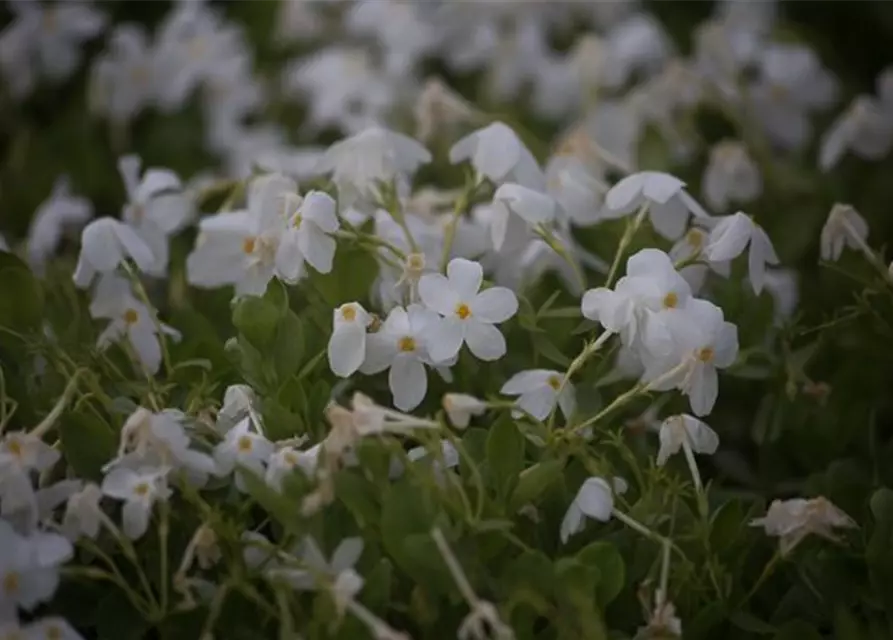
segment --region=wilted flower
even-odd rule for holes
[[[726,140],[717,144],[711,149],[709,161],[703,176],[703,195],[708,205],[718,211],[724,211],[733,203],[743,204],[756,199],[762,193],[762,180],[758,166],[749,156],[746,148],[742,143],[732,140]]]
[[[788,555],[808,534],[815,534],[832,541],[838,540],[832,529],[857,527],[856,523],[846,514],[822,496],[811,499],[796,498],[788,500],[774,500],[764,517],[752,520],[750,525],[764,528],[766,534],[780,538],[780,548],[782,555]]]
[[[821,256],[823,260],[837,261],[842,254],[844,247],[848,247],[852,249],[871,252],[866,243],[869,231],[868,225],[864,218],[851,205],[843,204],[835,204],[831,210],[827,220],[821,231]]]
[[[611,517],[614,503],[614,493],[623,494],[627,489],[627,484],[622,478],[616,477],[612,479],[611,483],[601,477],[589,477],[582,485],[565,515],[561,525],[560,535],[562,542],[566,543],[570,536],[583,530],[585,526],[585,521],[587,517],[606,523]]]

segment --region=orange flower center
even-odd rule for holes
[[[13,455],[21,459],[23,453],[23,449],[21,444],[17,439],[13,439],[7,442],[7,450]]]
[[[250,236],[245,238],[242,245],[242,249],[245,254],[250,254],[254,252],[256,245],[256,237]]]
[[[561,388],[562,381],[561,377],[557,375],[552,375],[548,378],[547,382],[550,387],[557,391]]]
[[[696,357],[702,362],[707,363],[711,362],[714,358],[715,353],[713,348],[709,347],[705,347],[698,350]]]
[[[468,305],[464,304],[465,303],[461,303],[457,305],[455,312],[458,317],[463,320],[467,319],[471,315],[471,311]]]
[[[143,482],[136,485],[133,490],[134,494],[141,497],[145,496],[149,493],[150,489],[148,483]]]
[[[251,437],[245,436],[241,436],[237,442],[237,447],[239,451],[243,452],[247,452],[251,450],[253,445]]]
[[[664,308],[669,309],[673,309],[677,307],[678,303],[678,295],[674,292],[670,292],[665,296],[663,300],[663,304]]]
[[[123,314],[123,319],[126,324],[131,325],[135,324],[139,321],[139,316],[137,311],[129,307]]]
[[[398,341],[398,349],[403,352],[412,352],[416,350],[416,343],[413,337],[409,336],[403,336]]]
[[[348,322],[352,322],[356,319],[357,313],[356,309],[352,306],[348,306],[343,308],[341,312],[342,318]]]

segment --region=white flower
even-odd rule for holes
[[[161,81],[157,73],[156,55],[148,41],[146,31],[134,24],[123,24],[116,26],[111,35],[108,49],[97,60],[92,69],[90,92],[90,101],[92,109],[118,123],[126,123],[155,100],[157,88]]]
[[[705,257],[712,262],[721,262],[734,259],[744,251],[745,247],[749,244],[748,263],[748,273],[755,293],[759,294],[762,290],[765,280],[766,265],[779,265],[779,259],[767,234],[751,217],[740,211],[731,216],[726,216],[711,222],[714,224],[703,252]]]
[[[217,466],[217,473],[224,476],[234,472],[237,466],[242,466],[257,475],[263,477],[266,463],[274,451],[274,445],[261,435],[251,430],[251,423],[249,418],[245,418],[227,433],[223,441],[214,448],[213,456]],[[241,491],[246,491],[242,473],[237,472],[235,476],[237,488]]]
[[[483,415],[487,408],[487,404],[483,401],[471,395],[459,393],[446,393],[442,399],[442,405],[451,423],[458,429],[463,429],[467,427],[472,417]]]
[[[87,483],[81,489],[70,496],[66,502],[61,528],[69,539],[75,540],[83,535],[94,540],[99,532],[101,523],[100,512],[100,503],[102,496],[102,489],[94,483]]]
[[[561,525],[560,534],[562,542],[566,543],[569,537],[583,530],[585,526],[585,521],[587,517],[606,523],[610,518],[614,507],[614,493],[623,494],[627,489],[627,484],[622,478],[614,477],[610,485],[605,479],[598,477],[590,477],[582,484],[564,517]]]
[[[864,218],[851,205],[843,204],[835,204],[830,212],[827,220],[822,229],[820,239],[822,260],[838,261],[845,247],[864,251],[869,231],[868,225]]]
[[[604,196],[608,188],[601,175],[593,170],[587,163],[574,155],[557,154],[550,159],[546,168],[548,190],[572,224],[579,226],[589,226],[601,220],[601,212]]]
[[[779,537],[781,554],[788,555],[808,534],[815,534],[834,542],[838,539],[832,531],[836,528],[856,528],[856,524],[850,517],[822,496],[811,499],[798,498],[787,500],[774,500],[764,517],[751,520],[751,526],[763,527],[767,535]]]
[[[518,309],[518,302],[513,291],[503,287],[492,287],[479,293],[483,278],[483,271],[479,263],[455,257],[448,265],[446,277],[441,274],[426,274],[419,281],[419,296],[425,305],[444,317],[431,331],[428,341],[429,352],[434,362],[444,362],[456,356],[463,343],[467,343],[470,350],[479,359],[489,361],[500,359],[506,352],[505,339],[494,325],[505,321],[514,316]]]
[[[545,177],[532,154],[513,130],[502,122],[495,122],[473,132],[460,140],[450,149],[449,156],[450,162],[456,164],[468,159],[478,174],[498,185],[507,182],[513,182],[532,189],[541,190],[545,189]]]
[[[719,443],[718,435],[707,424],[689,415],[682,414],[668,417],[660,424],[659,431],[660,447],[657,458],[657,466],[663,466],[670,456],[679,452],[682,447],[687,446],[695,453],[712,454],[717,450]]]
[[[893,119],[889,110],[885,110],[884,105],[871,96],[858,96],[831,126],[822,138],[819,159],[819,167],[825,172],[834,167],[848,150],[866,160],[879,160],[888,153],[893,142]]]
[[[143,536],[147,529],[152,508],[156,501],[166,501],[171,494],[166,481],[167,470],[152,468],[136,470],[125,467],[115,467],[104,477],[101,487],[103,494],[124,502],[122,513],[123,532],[129,539],[137,539]]]
[[[556,212],[556,203],[550,196],[514,183],[504,183],[498,187],[493,197],[493,217],[491,221],[491,236],[494,247],[497,251],[502,248],[510,221],[516,219],[512,214],[516,215],[521,220],[531,226],[535,226],[548,223],[554,220]]]
[[[134,154],[119,158],[118,167],[124,183],[128,199],[122,213],[122,219],[136,230],[145,243],[152,249],[155,261],[148,273],[155,276],[165,276],[168,259],[168,237],[183,228],[189,221],[193,213],[193,204],[183,193],[183,188],[178,176],[168,169],[148,168],[140,179],[141,159]]]
[[[367,335],[365,360],[359,370],[367,374],[374,374],[389,368],[389,386],[393,396],[394,406],[401,411],[410,411],[421,403],[427,391],[427,376],[425,365],[433,364],[428,353],[428,341],[432,331],[439,321],[437,313],[420,305],[411,305],[407,308],[397,307],[392,309],[378,331]]]
[[[336,211],[336,203],[328,194],[318,191],[311,191],[305,195],[303,199],[296,195],[289,198],[287,202],[287,228],[281,240],[276,256],[276,264],[279,275],[287,282],[296,282],[303,274],[305,261],[321,273],[330,273],[337,242],[329,235],[337,231],[340,225]]]
[[[26,640],[84,640],[83,636],[78,633],[70,623],[63,618],[58,616],[52,616],[39,619],[28,624],[24,631]]]
[[[262,295],[276,272],[277,254],[287,224],[286,204],[294,192],[295,182],[281,175],[273,174],[254,179],[249,187],[246,210],[221,213],[203,218],[199,224],[199,233],[195,248],[187,259],[187,276],[190,283],[198,287],[213,288],[230,284],[234,285],[237,295]]]
[[[109,217],[103,217],[93,221],[84,228],[81,235],[81,250],[73,277],[75,285],[83,289],[90,285],[97,274],[107,274],[117,269],[119,265],[127,259],[132,259],[140,271],[146,272],[154,266],[155,258],[151,249],[139,236],[136,231],[124,223]]]
[[[77,2],[64,2],[47,5],[28,1],[9,3],[13,13],[13,19],[0,35],[0,67],[5,75],[12,93],[17,97],[22,97],[31,90],[41,74],[54,81],[64,80],[72,74],[81,63],[82,55],[81,46],[99,34],[106,24],[106,17],[87,3]]]
[[[360,537],[344,538],[335,550],[330,560],[326,560],[325,556],[313,538],[306,536],[294,550],[294,554],[305,568],[275,567],[267,570],[267,577],[284,581],[296,590],[319,590],[319,579],[326,576],[336,579],[346,572],[354,572],[353,567],[362,555],[364,544]],[[360,578],[360,583],[357,587],[357,592],[362,583]]]
[[[89,200],[71,194],[68,178],[63,176],[56,180],[49,198],[43,202],[35,213],[28,230],[27,243],[27,253],[30,266],[37,271],[42,271],[46,262],[55,252],[66,229],[86,223],[93,216],[93,208]]]
[[[289,446],[283,447],[275,451],[268,460],[265,475],[265,480],[268,485],[278,491],[282,491],[282,484],[285,478],[291,474],[294,470],[299,468],[308,476],[315,474],[320,449],[320,445],[316,445],[305,451]]]
[[[111,321],[97,339],[97,348],[104,349],[123,338],[127,339],[141,362],[150,373],[158,372],[162,359],[162,354],[158,329],[154,316],[155,312],[134,297],[127,280],[114,274],[103,276],[97,285],[90,307],[90,313],[93,318],[103,318]],[[161,331],[175,339],[179,338],[179,332],[162,324]]]
[[[675,269],[668,255],[658,249],[644,249],[630,257],[627,262],[627,274],[618,281],[613,291],[603,287],[586,291],[581,302],[581,309],[584,316],[601,324],[611,332],[620,334],[623,345],[638,350],[646,343],[653,349],[663,353],[668,338],[667,331],[660,325],[667,314],[657,315],[664,311],[673,312],[684,309],[691,299],[691,290],[687,282]]]
[[[766,271],[766,279],[765,286],[773,300],[774,308],[775,323],[779,325],[792,316],[797,307],[799,299],[797,272],[790,269],[772,269]]]
[[[257,424],[261,420],[254,408],[257,401],[256,394],[252,388],[244,384],[229,385],[224,394],[223,404],[217,413],[215,427],[219,433],[224,434],[246,417],[251,416],[257,430],[262,430],[263,424]]]
[[[342,305],[333,311],[333,325],[334,329],[328,343],[327,352],[330,368],[336,376],[347,378],[360,368],[366,356],[366,328],[372,323],[373,319],[359,303],[351,302]]]
[[[707,231],[698,227],[691,227],[682,237],[678,239],[669,252],[669,256],[673,264],[698,259],[698,263],[685,265],[679,272],[691,286],[692,293],[696,294],[701,289],[708,274],[708,270],[727,278],[731,272],[731,263],[727,261],[708,261],[704,255],[704,251],[709,235]]]
[[[33,488],[31,477],[33,473],[42,473],[53,467],[62,455],[37,436],[21,431],[7,433],[0,442],[0,502],[2,515],[7,516],[17,512],[36,514],[38,506],[36,493]]]
[[[39,604],[50,600],[55,592],[60,580],[59,570],[61,565],[73,557],[73,546],[64,536],[52,533],[36,532],[24,537],[17,533],[7,521],[0,519],[0,614],[2,619],[15,618],[17,606],[30,612]]]
[[[563,384],[565,376],[557,371],[542,369],[534,369],[520,372],[511,377],[500,389],[500,393],[507,395],[515,395],[520,396],[516,402],[517,406],[525,412],[538,420],[544,420],[552,413],[557,403],[566,419],[570,418],[576,408],[575,389],[571,383]]]
[[[715,145],[711,150],[708,165],[705,170],[702,182],[703,186],[703,194],[708,205],[718,211],[724,211],[732,203],[745,203],[755,199],[762,193],[762,179],[758,167],[748,154],[745,146],[738,141],[725,140]]]
[[[682,313],[665,314],[664,324],[669,330],[674,346],[669,355],[655,358],[648,358],[644,380],[650,383],[655,391],[677,388],[688,396],[693,413],[697,416],[707,415],[712,409],[718,394],[718,381],[717,368],[727,368],[733,364],[738,352],[737,326],[725,321],[722,309],[706,300],[692,299]]]
[[[431,153],[411,137],[376,126],[370,127],[355,135],[333,144],[323,155],[318,166],[319,173],[331,173],[332,180],[338,187],[340,207],[345,208],[361,203],[374,203],[379,197],[379,182],[387,183],[399,178],[405,178],[414,174],[418,167],[431,161]]]
[[[709,217],[706,212],[684,189],[685,183],[669,174],[650,171],[644,171],[627,176],[612,187],[605,196],[605,217],[610,218],[622,217],[643,206],[647,206],[649,217],[656,231],[668,240],[675,240],[684,233],[690,215],[703,218]]]
[[[416,98],[413,109],[416,126],[416,136],[423,141],[427,141],[446,128],[452,127],[460,123],[472,120],[475,116],[474,107],[438,78],[428,78]]]

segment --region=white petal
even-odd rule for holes
[[[731,260],[739,256],[744,250],[750,240],[754,227],[753,221],[744,213],[740,212],[733,215],[722,218],[710,233],[707,245],[704,250],[704,254],[707,259],[713,261],[722,261]]]
[[[483,278],[483,271],[481,266],[478,262],[467,260],[463,258],[455,258],[447,265],[447,275],[451,289],[456,292],[460,301],[471,301],[478,292],[480,288]]]
[[[557,398],[554,389],[547,385],[545,385],[524,393],[518,398],[517,406],[536,419],[541,421],[546,419],[553,410],[555,406]]]
[[[429,354],[432,360],[437,363],[449,360],[457,355],[464,341],[467,321],[462,321],[455,317],[448,317],[443,319],[431,328],[430,333],[426,341]]]
[[[298,231],[298,243],[305,260],[318,271],[325,274],[331,272],[336,245],[335,240],[324,233],[312,223],[308,222],[303,225],[307,228]]]
[[[548,381],[551,376],[560,375],[557,371],[542,369],[532,369],[534,370],[521,371],[510,378],[500,389],[500,394],[511,395],[520,395],[548,385]]]
[[[483,291],[475,296],[470,305],[473,318],[489,323],[500,323],[506,321],[517,313],[518,307],[517,298],[512,290],[504,287],[493,287]]]
[[[416,408],[424,399],[427,389],[427,374],[424,366],[417,358],[410,354],[401,354],[395,359],[389,373],[389,384],[393,397],[394,406],[401,411],[407,412]]]
[[[501,332],[491,324],[477,321],[473,317],[465,321],[465,340],[471,352],[478,358],[485,361],[494,361],[504,356],[506,352],[506,342]]]
[[[327,352],[331,370],[338,376],[346,378],[356,372],[363,362],[365,355],[366,329],[358,323],[347,323],[336,326],[328,344]]]
[[[603,478],[591,477],[584,482],[577,495],[575,501],[582,512],[589,517],[604,522],[610,519],[613,508],[613,494],[609,485]]]
[[[333,233],[337,231],[340,226],[336,210],[336,203],[327,193],[318,191],[310,191],[305,196],[302,205],[302,214],[305,219],[314,223],[323,231],[327,233]]]
[[[123,533],[132,540],[136,540],[144,535],[148,527],[150,513],[151,507],[135,501],[129,501],[124,504],[122,511]]]
[[[560,536],[562,543],[566,543],[570,536],[583,530],[585,523],[584,515],[574,500],[568,509],[562,521],[560,532]]]
[[[418,294],[423,304],[429,308],[444,316],[452,316],[455,312],[456,308],[460,301],[458,295],[453,289],[448,279],[440,273],[424,274],[420,279],[418,286]]]
[[[692,412],[697,416],[704,416],[711,412],[718,395],[718,378],[716,370],[713,366],[697,365],[693,370],[689,383],[688,394]]]
[[[366,340],[366,351],[363,363],[359,369],[362,373],[369,375],[373,375],[382,371],[391,366],[397,351],[394,339],[392,335],[379,331],[380,332],[368,334]]]
[[[659,172],[646,172],[646,175],[643,186],[643,195],[648,199],[656,203],[665,204],[674,196],[680,192],[685,185],[685,183],[670,174]]]
[[[161,347],[153,325],[148,320],[144,322],[138,322],[128,329],[127,333],[130,341],[142,363],[149,372],[153,374],[157,372],[160,366],[162,357]]]
[[[643,174],[633,174],[621,180],[608,191],[605,197],[605,204],[608,209],[615,212],[619,212],[628,213],[639,204],[644,182]]]

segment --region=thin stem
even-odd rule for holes
[[[628,223],[614,256],[604,287],[609,288],[611,287],[617,274],[621,260],[636,233],[642,224],[647,213],[649,205],[646,201],[639,208],[632,222]]]
[[[581,352],[572,362],[566,372],[556,393],[556,397],[559,397],[569,383],[572,376],[578,372],[584,365],[604,344],[613,335],[611,331],[606,330],[594,341],[586,345]],[[549,414],[548,428],[552,429],[557,411],[557,401]]]
[[[166,501],[162,501],[159,507],[161,513],[159,520],[158,529],[160,545],[160,558],[159,575],[161,595],[161,614],[165,616],[168,610],[169,594],[169,566],[168,549],[169,527],[169,506]]]
[[[71,398],[77,386],[78,379],[82,371],[78,368],[74,373],[65,388],[62,395],[58,400],[48,415],[36,426],[32,430],[29,435],[40,438],[55,425]]]
[[[683,438],[682,447],[692,478],[700,503],[703,492],[703,487],[698,467],[690,444],[687,436]]]
[[[479,600],[468,580],[463,570],[458,562],[439,528],[435,527],[431,532],[431,535],[460,592],[471,609],[477,608]]]
[[[751,599],[763,584],[772,574],[781,560],[782,558],[781,552],[777,550],[764,567],[763,571],[748,593],[739,605],[740,608]]]
[[[891,275],[887,267],[880,259],[874,251],[864,240],[856,230],[850,223],[845,216],[840,216],[839,222],[849,235],[851,240],[856,244],[860,251],[866,258],[871,265],[878,271],[887,284],[893,284],[891,281]]]
[[[444,241],[439,268],[440,271],[445,273],[450,257],[459,220],[467,208],[471,189],[467,188],[458,196],[451,217],[446,227]]]
[[[199,640],[209,639],[213,637],[213,630],[217,620],[222,612],[223,605],[230,589],[232,588],[231,582],[228,581],[223,583],[215,593],[209,608],[209,613],[205,621]]]

